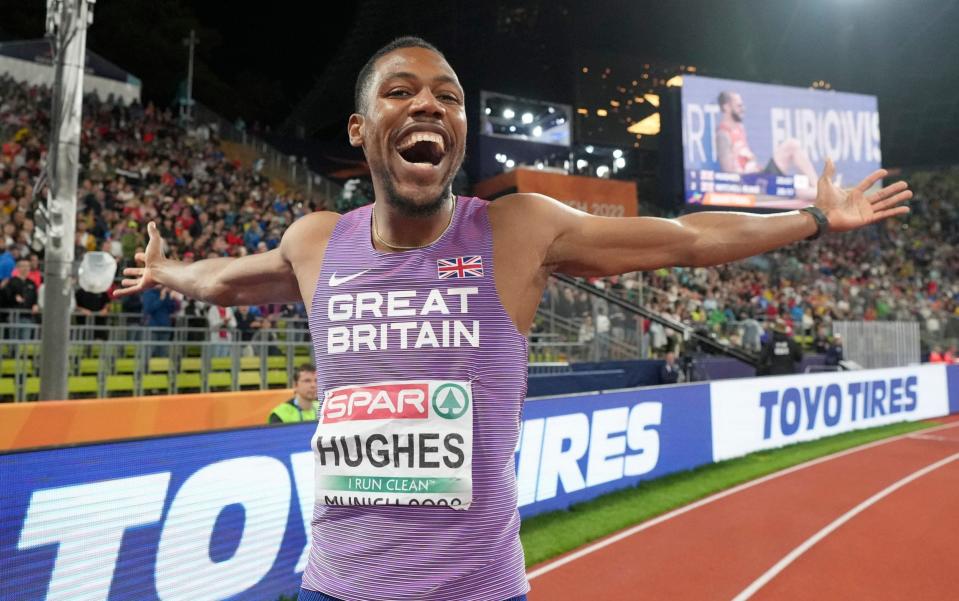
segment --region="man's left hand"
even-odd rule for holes
[[[900,181],[873,192],[867,192],[873,185],[889,173],[884,169],[876,170],[853,188],[846,190],[840,188],[833,183],[835,168],[831,159],[827,159],[825,167],[818,183],[815,205],[827,215],[830,231],[842,232],[862,227],[890,217],[907,214],[910,210],[908,206],[898,206],[913,197],[905,181]]]

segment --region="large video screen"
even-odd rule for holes
[[[686,75],[682,91],[682,118],[686,203],[710,205],[794,209],[809,205],[815,197],[817,180],[828,157],[836,164],[836,178],[840,186],[851,186],[879,167],[881,162],[877,97],[832,91],[789,87]]]

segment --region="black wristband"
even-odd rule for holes
[[[813,206],[808,206],[800,209],[800,212],[805,212],[811,215],[816,223],[817,231],[814,235],[807,237],[806,240],[813,240],[817,239],[830,230],[829,227],[828,219],[820,208]]]

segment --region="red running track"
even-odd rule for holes
[[[530,570],[531,601],[668,599],[672,601],[842,599],[959,599],[959,418],[947,418],[936,428],[870,444],[798,466],[710,497],[612,536]]]

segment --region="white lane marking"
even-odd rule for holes
[[[908,433],[877,441],[814,459],[739,485],[687,505],[622,531],[597,542],[584,547],[570,554],[543,565],[527,574],[527,579],[531,580],[642,531],[693,510],[750,488],[778,478],[831,460],[910,437],[912,433]],[[959,421],[921,431],[931,433],[959,426]]]
[[[882,499],[917,479],[958,459],[958,452],[923,468],[903,478],[864,501],[838,518],[815,534],[794,549],[752,583],[732,600],[734,601],[745,601],[749,598],[809,549],[847,522]]]

